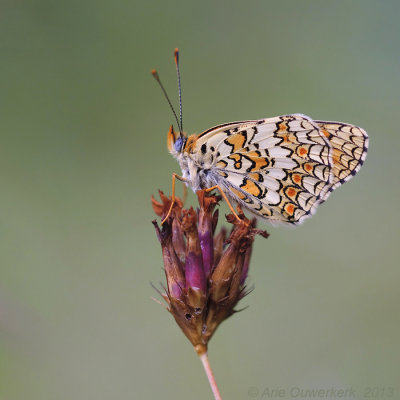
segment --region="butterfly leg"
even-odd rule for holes
[[[183,185],[183,203],[184,205],[187,199],[188,192],[187,187],[186,185]],[[184,182],[183,180],[182,182]]]
[[[238,215],[235,211],[231,203],[226,195],[222,189],[219,185],[216,185],[209,188],[205,189],[206,192],[209,192],[215,189],[217,189],[220,193],[226,202],[229,208],[233,214],[240,223],[244,223],[244,222]]]
[[[183,182],[186,182],[186,179],[174,173],[172,175],[172,189],[171,204],[168,212],[165,218],[162,220],[161,224],[162,226],[169,217],[171,213],[176,200],[175,195],[175,187],[176,179],[177,179]],[[187,191],[188,190],[186,190],[184,196],[185,200],[186,199]],[[185,188],[186,189],[186,185]]]

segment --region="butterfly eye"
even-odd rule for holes
[[[179,136],[175,142],[174,147],[175,151],[177,152],[181,152],[182,146],[183,148],[184,140],[182,136]]]

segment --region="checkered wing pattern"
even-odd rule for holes
[[[199,165],[210,165],[208,173],[230,198],[242,205],[257,215],[272,222],[294,224],[300,223],[308,216],[314,213],[319,204],[326,200],[332,190],[349,179],[359,170],[366,154],[367,138],[366,133],[360,128],[350,125],[332,122],[314,121],[305,115],[287,115],[273,118],[227,124],[213,128],[197,136],[193,149],[197,156]]]
[[[334,176],[330,190],[332,190],[349,180],[359,171],[365,160],[368,148],[368,135],[362,128],[352,125],[338,122],[316,121],[323,134],[328,138],[330,144],[333,149],[332,156],[332,161]]]

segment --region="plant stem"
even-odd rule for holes
[[[215,400],[222,400],[222,399],[214,377],[209,361],[207,352],[203,352],[205,353],[199,354],[199,355],[206,373],[210,385],[214,395]]]

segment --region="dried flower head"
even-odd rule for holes
[[[230,235],[224,227],[215,233],[218,220],[218,212],[215,208],[220,200],[219,196],[211,195],[202,190],[197,192],[199,209],[183,209],[182,201],[177,198],[170,216],[160,228],[155,220],[153,221],[158,238],[161,244],[167,287],[162,295],[168,305],[168,309],[174,317],[181,329],[200,355],[206,353],[208,342],[221,322],[233,314],[237,303],[247,294],[246,284],[253,241],[256,234],[268,238],[268,233],[255,228],[256,220],[249,221],[240,211],[241,223],[231,213],[225,218],[232,227]],[[171,200],[160,191],[161,203],[152,198],[153,209],[157,215],[164,218],[170,208]]]

